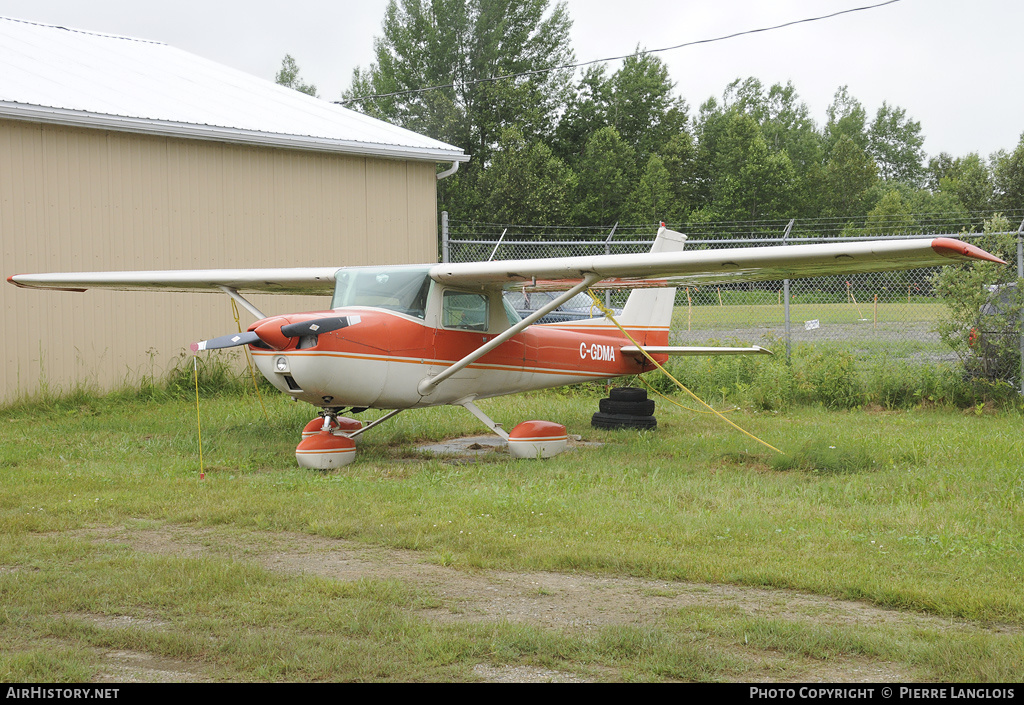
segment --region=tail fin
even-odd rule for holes
[[[675,299],[675,288],[644,288],[633,290],[617,320],[624,326],[653,327],[662,327],[666,328],[670,325]],[[650,253],[682,251],[687,236],[668,229],[662,224]]]

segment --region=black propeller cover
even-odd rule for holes
[[[281,333],[289,338],[313,335],[319,335],[341,329],[349,325],[348,317],[342,316],[329,317],[304,321],[285,325],[281,327]]]
[[[194,352],[205,350],[220,349],[262,342],[255,332],[246,332],[225,335],[212,339],[196,343],[192,343],[191,348]]]
[[[342,316],[333,316],[324,318],[308,320],[281,326],[279,330],[283,338],[291,338],[320,335],[347,327],[349,323],[349,318]],[[192,344],[191,349],[195,352],[206,350],[219,349],[245,345],[254,345],[258,347],[277,349],[274,345],[270,345],[258,335],[257,330],[240,333],[230,334]],[[273,331],[265,331],[263,335],[268,335]]]

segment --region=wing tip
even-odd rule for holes
[[[932,241],[931,247],[938,254],[947,257],[958,259],[964,257],[993,262],[1000,264],[1007,264],[1005,261],[993,255],[978,247],[953,238],[937,238]]]
[[[28,276],[30,275],[16,274],[7,277],[7,282],[19,288],[30,289],[48,289],[60,291],[66,291],[80,293],[87,291],[83,288],[53,287],[41,286],[22,282],[17,280],[18,277]]]

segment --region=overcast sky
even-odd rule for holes
[[[692,113],[710,96],[719,96],[730,81],[754,75],[766,85],[791,81],[820,126],[836,89],[845,84],[872,116],[883,101],[905,108],[911,118],[921,122],[928,155],[945,151],[959,157],[974,151],[986,157],[998,149],[1014,150],[1024,130],[1024,96],[1020,68],[1024,61],[1020,37],[1024,22],[1024,4],[1015,0],[903,0],[893,5],[764,33],[660,53]],[[273,81],[285,53],[294,55],[304,81],[315,83],[322,98],[336,100],[350,82],[353,68],[372,63],[373,37],[378,36],[387,0],[243,0],[181,0],[160,4],[128,0],[0,0],[0,16],[161,41]],[[572,44],[580,62],[627,54],[637,48],[655,49],[873,4],[880,0],[566,0],[573,23]]]

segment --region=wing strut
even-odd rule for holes
[[[501,437],[507,442],[509,439],[509,433],[502,428],[500,423],[495,422],[491,419],[483,412],[471,401],[465,401],[458,404],[465,408],[482,422],[496,434]]]
[[[593,273],[588,273],[581,282],[568,291],[564,292],[553,300],[460,360],[456,362],[435,376],[427,376],[420,381],[417,388],[418,393],[423,396],[427,396],[442,382],[514,336],[573,297],[591,286],[601,279],[600,275]]]
[[[217,284],[216,286],[233,299],[250,313],[255,316],[257,320],[262,320],[268,317],[264,314],[252,304],[238,293],[236,289],[223,285]]]

